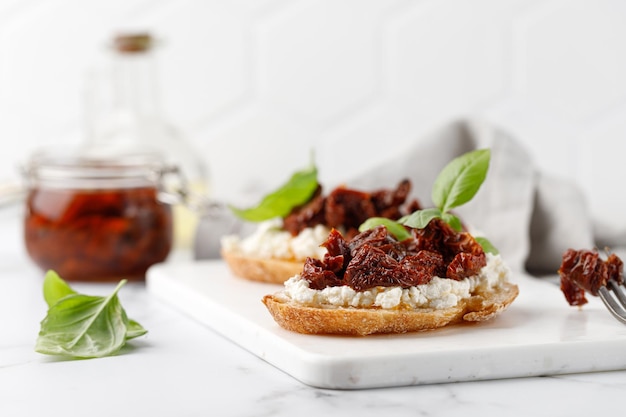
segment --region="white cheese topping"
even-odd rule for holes
[[[303,261],[308,257],[322,259],[327,250],[319,246],[328,239],[330,229],[322,225],[304,229],[295,238],[288,232],[282,229],[282,219],[277,218],[260,223],[253,234],[243,239],[236,235],[224,236],[221,241],[222,248],[229,252],[251,257],[262,258],[272,258]]]
[[[404,289],[398,286],[394,287],[377,287],[364,291],[357,291],[347,286],[328,287],[321,290],[316,290],[309,288],[309,283],[298,274],[284,283],[285,288],[282,293],[285,298],[299,304],[315,307],[379,307],[384,309],[405,308],[433,308],[440,309],[456,306],[460,300],[469,298],[472,293],[478,289],[484,290],[498,287],[503,283],[508,281],[510,270],[503,262],[499,255],[487,254],[487,265],[483,267],[478,275],[458,281],[446,278],[434,277],[428,284],[415,286]]]

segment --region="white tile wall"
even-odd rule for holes
[[[215,195],[234,200],[253,200],[308,162],[310,149],[314,149],[323,180],[334,181],[359,173],[362,167],[389,156],[449,120],[461,116],[479,116],[512,132],[525,143],[542,171],[576,180],[588,195],[595,216],[612,218],[626,226],[622,160],[626,145],[626,5],[622,0],[413,0],[27,0],[0,0],[0,178],[17,178],[16,165],[34,148],[44,144],[78,142],[84,137],[84,83],[87,69],[99,63],[109,35],[121,28],[151,29],[163,42],[159,54],[160,84],[165,112],[202,152],[211,167]]]

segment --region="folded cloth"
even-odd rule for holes
[[[445,165],[454,158],[472,150],[483,148],[491,148],[491,161],[486,180],[472,201],[453,211],[477,233],[487,237],[499,251],[512,270],[524,270],[538,275],[555,274],[561,262],[562,253],[568,248],[592,248],[594,243],[592,224],[583,195],[574,184],[544,175],[538,170],[521,142],[506,132],[484,121],[472,120],[460,120],[452,122],[409,146],[391,159],[370,167],[352,178],[340,182],[346,186],[364,190],[390,188],[405,178],[410,179],[413,185],[411,197],[419,200],[423,207],[432,207],[431,193],[434,180]],[[219,257],[219,234],[241,230],[242,225],[226,212],[217,217],[200,221],[195,248],[196,259]],[[332,185],[324,184],[327,189]]]

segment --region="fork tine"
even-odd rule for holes
[[[599,295],[601,299],[613,316],[622,323],[626,324],[626,297],[618,284],[611,281],[609,283],[610,289],[606,287],[601,287],[599,290]],[[615,298],[611,293],[611,289],[615,296]]]
[[[626,308],[626,294],[624,291],[624,287],[616,282],[611,280],[608,284],[620,302],[623,307]]]

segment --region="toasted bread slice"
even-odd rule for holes
[[[285,329],[300,333],[311,334],[337,334],[361,336],[379,333],[404,333],[436,329],[453,323],[486,321],[494,317],[509,306],[520,292],[516,284],[505,283],[489,292],[477,292],[468,299],[462,300],[457,306],[441,309],[424,308],[412,310],[404,309],[358,308],[326,306],[318,308],[301,305],[290,301],[279,293],[265,296],[262,300],[276,322]]]
[[[231,271],[238,276],[250,280],[271,283],[282,284],[291,277],[301,272],[303,267],[304,261],[287,260],[272,258],[256,258],[244,256],[222,250],[221,253],[222,258],[226,261]]]

